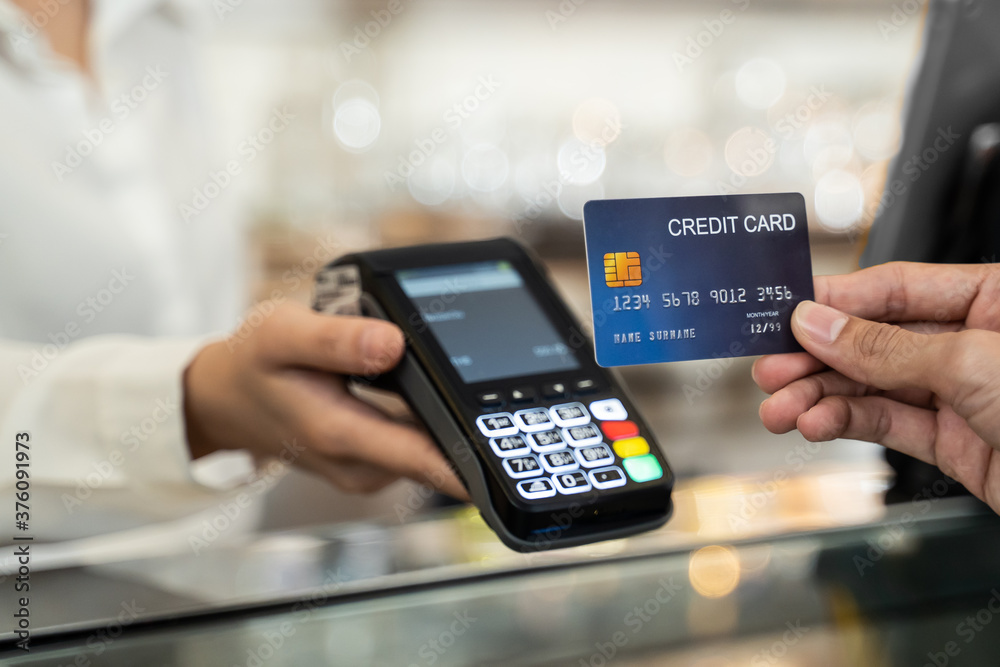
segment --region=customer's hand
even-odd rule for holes
[[[760,388],[773,395],[762,403],[759,415],[767,429],[780,434],[797,428],[810,441],[823,441],[841,437],[876,442],[934,464],[1000,513],[1000,332],[1000,268],[993,265],[942,265],[890,263],[846,275],[815,278],[816,303],[803,301],[792,314],[792,331],[807,352],[763,357],[754,364],[753,376]]]
[[[291,441],[304,448],[294,461],[325,477],[338,487],[349,492],[374,492],[402,476],[430,485],[456,498],[467,499],[466,491],[437,447],[423,431],[393,420],[349,392],[344,375],[368,375],[387,371],[398,363],[404,352],[404,335],[394,324],[367,318],[325,316],[295,304],[282,304],[246,338],[213,343],[203,348],[189,365],[184,378],[186,428],[190,447],[195,457],[221,449],[246,449],[260,457],[275,456]]]

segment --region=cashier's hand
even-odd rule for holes
[[[761,404],[760,416],[767,429],[780,434],[797,428],[810,441],[824,441],[840,437],[876,442],[934,464],[1000,513],[1000,332],[1000,268],[995,265],[944,265],[892,263],[841,276],[815,278],[816,302],[802,302],[793,313],[792,330],[807,353],[766,356],[755,362],[753,376],[758,385],[771,396]]]
[[[386,372],[398,363],[404,351],[404,335],[394,324],[366,318],[322,316],[301,305],[287,303],[282,305],[246,338],[212,343],[201,350],[186,370],[184,380],[186,426],[189,445],[195,458],[220,449],[248,449],[257,457],[277,456],[287,444],[294,441],[305,449],[294,453],[296,463],[321,475],[347,492],[373,492],[404,476],[432,486],[459,499],[467,499],[466,491],[432,440],[420,429],[395,421],[348,391],[345,376]]]

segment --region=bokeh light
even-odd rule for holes
[[[346,148],[359,151],[369,148],[378,138],[381,128],[381,118],[377,107],[367,100],[356,98],[343,102],[335,111],[333,122],[333,131],[338,141]]]
[[[768,58],[755,58],[744,64],[737,72],[735,78],[735,86],[737,95],[742,103],[753,109],[767,109],[778,101],[785,92],[786,82],[786,76],[783,68],[774,61]]]
[[[726,163],[733,172],[749,178],[761,175],[767,171],[773,163],[777,149],[777,144],[770,134],[760,128],[747,126],[736,131],[727,140],[724,152]]]
[[[814,203],[817,219],[821,225],[831,231],[845,232],[861,220],[864,204],[864,192],[861,181],[855,174],[842,170],[832,170],[819,179],[815,188]]]
[[[586,144],[595,143],[600,146],[606,146],[614,141],[620,136],[622,126],[621,115],[618,107],[608,100],[601,98],[591,98],[578,106],[573,115],[572,121],[573,133],[575,137]]]
[[[415,200],[425,205],[432,206],[443,204],[451,196],[455,189],[456,179],[455,168],[450,160],[441,155],[430,160],[416,169],[408,179],[407,184],[409,191]]]
[[[461,168],[463,179],[471,189],[481,192],[491,192],[500,188],[507,180],[509,169],[509,163],[506,154],[497,146],[490,144],[479,144],[469,149],[466,153]]]
[[[737,553],[729,546],[711,545],[699,549],[691,554],[689,564],[689,577],[692,587],[702,596],[710,598],[719,598],[730,594],[739,584],[741,573],[740,563]]]
[[[381,134],[382,120],[379,110],[379,95],[371,85],[361,80],[350,80],[340,85],[334,93],[332,101],[333,109],[332,130],[335,137],[342,146],[352,152],[362,152],[370,148]]]
[[[606,165],[606,155],[603,147],[596,142],[588,143],[574,137],[563,143],[557,154],[557,165],[559,172],[569,184],[584,185],[597,181],[604,172]]]
[[[711,141],[705,133],[695,128],[679,128],[670,132],[667,138],[664,149],[664,157],[667,167],[677,175],[690,178],[703,174],[712,165],[712,153],[713,149]]]
[[[875,161],[885,160],[893,156],[898,151],[901,134],[901,125],[899,119],[899,111],[894,106],[887,103],[871,103],[866,105],[858,112],[854,125],[853,136],[857,151],[867,159]]]

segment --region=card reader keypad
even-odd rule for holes
[[[627,409],[617,397],[592,401],[588,406],[578,402],[559,403],[548,407],[533,407],[510,413],[505,412],[485,414],[476,419],[480,432],[488,438],[491,450],[502,462],[502,467],[509,478],[516,481],[517,493],[529,500],[551,498],[558,495],[573,495],[597,489],[602,490],[624,486],[630,482],[637,484],[662,478],[662,467],[634,422],[630,421]]]

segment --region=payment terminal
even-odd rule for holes
[[[329,264],[317,275],[314,308],[326,314],[358,314],[386,319],[401,327],[408,343],[403,361],[391,372],[379,377],[354,377],[353,381],[399,392],[421,418],[458,473],[485,520],[507,546],[520,551],[560,548],[627,536],[662,525],[671,513],[672,472],[640,414],[611,374],[596,364],[591,342],[547,280],[544,268],[510,238],[484,241],[416,246],[350,254]]]

